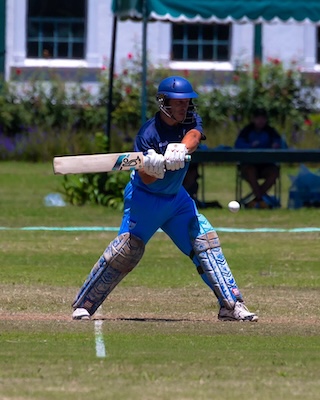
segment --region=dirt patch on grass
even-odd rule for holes
[[[179,318],[179,317],[168,316],[164,313],[162,317],[157,314],[147,313],[136,313],[133,315],[124,315],[118,316],[107,314],[95,315],[91,320],[100,320],[114,322],[122,322],[159,323],[175,323],[184,322],[201,323],[205,322],[209,323],[230,324],[229,322],[222,322],[211,316],[199,318],[197,316],[183,317]],[[26,312],[8,313],[0,312],[0,321],[33,321],[37,322],[46,321],[64,321],[66,322],[71,321],[71,312],[69,315],[58,313],[34,313]],[[291,317],[283,317],[277,318],[262,316],[264,317],[260,317],[259,324],[274,324],[278,325],[282,324],[287,325],[312,326],[316,326],[320,327],[320,320],[316,317],[301,318]]]
[[[179,325],[191,324],[228,326],[236,324],[228,323],[223,323],[217,320],[218,307],[214,297],[205,287],[196,289],[191,287],[181,288],[152,289],[143,287],[118,287],[110,296],[94,318],[109,321],[111,325],[124,326],[128,324],[152,324],[156,325],[163,324]],[[282,288],[272,289],[258,288],[252,288],[244,293],[249,307],[258,314],[260,318],[259,325],[272,327],[294,333],[298,330],[312,333],[320,328],[319,308],[320,294],[317,290]],[[0,285],[0,321],[42,321],[71,322],[71,302],[75,292],[74,288],[48,287],[40,288],[21,285]]]

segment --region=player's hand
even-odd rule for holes
[[[144,156],[144,164],[143,168],[145,173],[148,175],[155,177],[158,179],[162,179],[164,178],[165,170],[165,160],[163,155],[156,153],[154,149],[149,149],[147,153],[148,154]]]
[[[184,168],[185,164],[185,157],[188,152],[186,145],[182,143],[170,143],[167,147],[166,151],[164,155],[165,161],[165,165],[167,170],[173,170],[171,171],[178,170]]]

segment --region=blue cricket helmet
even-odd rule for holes
[[[192,86],[190,82],[184,78],[179,76],[171,76],[161,81],[159,85],[157,94],[157,98],[162,97],[166,99],[188,99],[197,98],[198,94],[194,91]]]

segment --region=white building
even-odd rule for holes
[[[6,79],[14,78],[17,74],[27,77],[32,73],[55,69],[70,79],[81,70],[85,81],[95,80],[95,75],[104,65],[108,67],[110,58],[113,17],[110,0],[6,0],[6,36],[5,75]],[[245,24],[216,25],[182,25],[160,22],[148,23],[148,51],[153,63],[169,67],[175,70],[231,71],[240,63],[251,63],[253,59],[254,45],[254,25],[249,23]],[[262,28],[262,38],[263,60],[270,58],[277,58],[288,64],[293,60],[304,70],[311,72],[320,71],[320,35],[319,28],[310,24],[292,24],[277,23],[270,25],[264,24]],[[116,70],[120,72],[122,63],[129,53],[135,55],[141,46],[142,26],[141,22],[118,22],[116,61]]]

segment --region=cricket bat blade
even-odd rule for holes
[[[120,153],[100,154],[88,155],[64,156],[54,157],[53,163],[54,174],[70,174],[93,173],[116,171],[126,170],[141,169],[143,166],[143,152],[129,152],[127,153]]]
[[[143,152],[129,152],[125,153],[117,153],[99,154],[87,155],[65,156],[58,156],[53,158],[53,169],[55,174],[63,174],[61,175],[70,174],[95,173],[103,172],[139,170],[139,169],[143,168],[144,158]],[[191,160],[191,156],[186,154],[185,159],[186,163]]]

